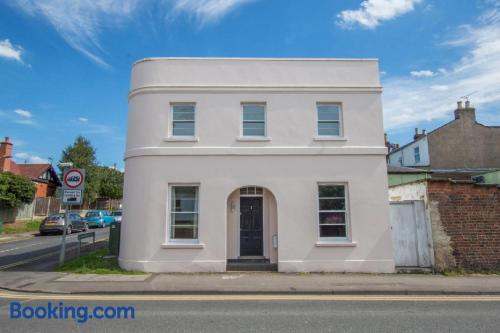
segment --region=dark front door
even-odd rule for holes
[[[263,256],[263,222],[262,197],[240,197],[240,256]]]

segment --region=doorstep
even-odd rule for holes
[[[277,264],[271,264],[269,260],[262,257],[257,257],[241,257],[238,259],[231,259],[227,260],[226,270],[229,272],[241,272],[254,271],[269,272],[273,271],[277,272]]]

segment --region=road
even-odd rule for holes
[[[18,294],[5,299],[0,293],[0,327],[2,332],[27,332],[31,331],[46,332],[176,332],[416,332],[500,332],[500,296],[493,301],[470,297],[460,300],[454,300],[441,296],[434,296],[429,299],[421,300],[411,296],[394,300],[392,296],[372,298],[358,295],[352,298],[341,296],[331,296],[332,300],[323,300],[316,296],[295,296],[288,299],[280,295],[275,299],[257,300],[250,295],[244,295],[237,299],[222,295],[220,300],[207,301],[205,296],[190,296],[190,300],[168,300],[168,296],[161,297],[142,295],[139,299],[131,295],[121,298],[95,295],[79,296],[73,295],[44,297],[34,294],[16,299]],[[61,306],[133,306],[135,310],[135,319],[90,319],[84,323],[78,323],[72,319],[10,319],[10,304],[13,300],[20,302],[22,307],[46,306],[48,302]]]
[[[5,270],[29,270],[33,271],[48,270],[52,269],[58,265],[58,252],[60,248],[61,239],[62,235],[48,235],[46,236],[37,236],[30,239],[17,241],[6,243],[0,243],[0,271]],[[66,236],[66,246],[69,252],[78,246],[77,233]],[[104,229],[90,229],[96,232],[96,241],[107,239],[109,234],[109,228]]]

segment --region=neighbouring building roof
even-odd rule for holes
[[[422,169],[408,167],[396,166],[388,165],[388,173],[391,174],[414,174],[427,173],[431,173],[431,171]]]
[[[432,179],[445,179],[462,180],[466,180],[470,181],[472,176],[485,173],[485,172],[498,170],[493,168],[460,168],[456,169],[432,169]]]
[[[50,183],[57,186],[61,186],[61,183],[57,174],[51,164],[47,163],[31,164],[26,163],[24,164],[17,164],[12,159],[12,153],[13,145],[9,137],[6,137],[4,141],[0,142],[0,172],[10,172],[16,175],[24,176],[30,178],[32,181],[44,183]]]
[[[32,180],[38,182],[51,182],[40,177],[47,171],[51,173],[53,179],[52,183],[58,186],[62,185],[57,174],[53,168],[51,164],[18,164],[12,161],[11,171],[12,173],[30,178]]]
[[[51,166],[50,164],[16,164],[18,171],[19,174],[34,179],[32,178],[37,178],[44,172],[48,170]]]

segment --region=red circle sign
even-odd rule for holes
[[[70,188],[76,188],[82,185],[84,178],[83,174],[78,170],[76,169],[72,169],[74,170],[70,170],[65,174],[64,179],[64,184]]]

